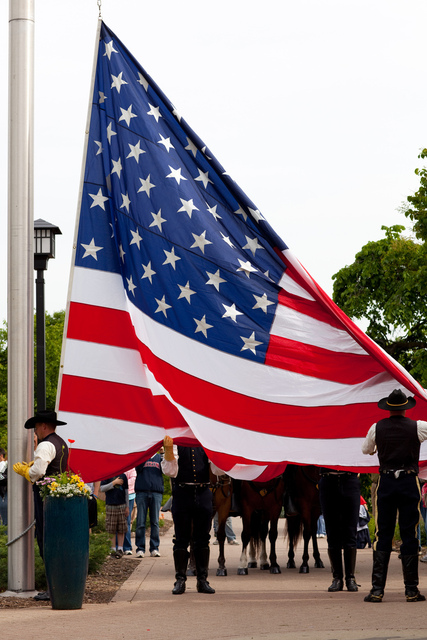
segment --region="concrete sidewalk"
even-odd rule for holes
[[[392,554],[385,598],[382,604],[363,603],[363,598],[369,590],[373,553],[368,549],[359,551],[356,578],[361,587],[358,593],[341,592],[333,595],[327,592],[331,579],[325,539],[318,540],[326,569],[314,569],[312,561],[309,575],[286,569],[287,547],[283,539],[283,521],[279,522],[278,558],[283,572],[277,576],[254,568],[247,576],[237,576],[240,546],[226,545],[228,577],[215,577],[218,546],[211,546],[210,583],[217,590],[215,595],[197,594],[196,578],[188,577],[186,594],[177,597],[170,594],[174,581],[172,550],[172,528],[161,539],[161,558],[145,557],[109,605],[86,605],[79,611],[54,611],[50,609],[1,610],[1,636],[3,640],[41,636],[45,640],[70,639],[111,640],[148,638],[152,640],[184,638],[188,640],[280,640],[384,640],[389,638],[407,640],[427,638],[426,624],[427,603],[406,603],[398,553]],[[427,565],[420,562],[420,588],[427,594]],[[233,526],[240,540],[241,519],[233,518]],[[296,554],[298,564],[302,553],[301,545]],[[126,562],[126,557],[118,561]]]

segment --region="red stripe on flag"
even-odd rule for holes
[[[307,316],[343,331],[344,329],[341,322],[334,317],[330,312],[322,308],[317,301],[307,299],[291,294],[283,289],[279,292],[278,301],[281,306],[292,309]]]
[[[185,427],[186,423],[178,410],[165,396],[154,396],[149,389],[106,381],[83,378],[64,374],[62,380],[60,403],[59,407],[60,411],[107,417],[111,419],[117,419],[169,428],[176,427]]]
[[[338,382],[344,384],[357,384],[367,380],[383,371],[383,367],[374,359],[367,355],[335,352],[315,346],[298,342],[285,338],[271,335],[266,355],[265,364],[316,378]]]
[[[70,306],[67,334],[67,338],[72,339],[85,340],[85,341],[125,348],[137,348],[138,341],[129,314],[125,311],[73,302]]]

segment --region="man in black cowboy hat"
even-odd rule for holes
[[[56,426],[67,424],[57,419],[56,411],[44,410],[36,413],[32,418],[28,419],[24,425],[26,429],[33,429],[38,443],[34,455],[34,462],[21,462],[13,464],[13,470],[33,484],[34,504],[36,527],[36,536],[41,558],[43,558],[43,503],[38,486],[36,482],[45,476],[61,473],[67,469],[68,455],[68,447],[64,440],[55,432]],[[48,592],[42,592],[34,597],[38,600],[50,600]]]
[[[378,407],[389,412],[389,416],[371,426],[362,447],[362,453],[371,455],[378,451],[379,465],[379,479],[376,498],[377,506],[376,536],[373,546],[373,559],[372,588],[369,594],[363,599],[367,602],[382,602],[396,521],[396,517],[398,512],[401,540],[401,557],[406,599],[409,603],[427,599],[418,591],[418,546],[417,527],[419,520],[420,489],[418,479],[420,443],[427,439],[427,422],[412,420],[406,417],[406,411],[416,405],[415,398],[408,397],[399,389],[394,391],[386,398],[382,398],[378,403]]]

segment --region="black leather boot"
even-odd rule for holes
[[[364,599],[365,602],[369,602],[378,603],[382,602],[387,575],[388,567],[390,556],[390,552],[380,551],[373,551],[372,587],[370,592]]]
[[[345,581],[346,587],[348,591],[354,592],[358,592],[358,586],[355,579],[355,568],[356,562],[357,548],[344,548],[344,559]]]
[[[173,553],[176,575],[175,574],[176,580],[173,590],[172,589],[172,594],[177,595],[185,593],[186,583],[186,574],[188,558],[188,553],[186,549],[174,549]]]
[[[338,549],[328,549],[328,553],[330,561],[333,578],[332,583],[328,589],[328,592],[337,592],[343,590],[343,574],[342,553],[340,548]]]
[[[418,589],[418,555],[411,555],[403,556],[402,554],[401,558],[405,589],[405,594],[407,602],[425,601],[426,600],[425,596],[420,593]]]
[[[197,582],[197,591],[200,593],[212,594],[216,592],[209,584],[207,580],[208,573],[209,559],[209,553],[210,551],[208,547],[204,548],[200,548],[194,549],[195,560],[196,564]]]

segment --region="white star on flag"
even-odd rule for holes
[[[140,178],[141,186],[139,190],[138,189],[138,193],[143,192],[145,192],[150,198],[150,190],[156,186],[150,182],[150,174],[149,174],[146,179],[144,179]]]
[[[122,78],[123,72],[120,72],[118,76],[114,76],[114,75],[111,76],[113,81],[111,85],[112,90],[114,87],[120,94],[121,87],[122,85],[126,85],[128,83]]]
[[[88,244],[81,243],[85,251],[84,255],[81,257],[85,258],[89,256],[92,256],[96,261],[97,259],[97,252],[103,249],[104,248],[100,246],[96,246],[95,243],[94,238],[92,238],[91,242]]]
[[[256,340],[255,339],[255,332],[253,332],[249,338],[246,338],[242,336],[241,337],[244,343],[244,345],[241,349],[241,351],[247,350],[247,349],[251,351],[255,354],[256,354],[256,347],[262,344],[263,343]]]
[[[122,113],[121,117],[119,118],[119,122],[123,120],[125,121],[128,127],[130,126],[130,122],[132,118],[136,118],[137,116],[138,115],[132,113],[132,103],[128,108],[127,110],[120,108]]]
[[[173,246],[172,251],[163,250],[166,256],[166,260],[161,264],[165,265],[169,264],[174,268],[172,269],[176,270],[176,261],[181,260],[181,258],[175,255],[175,249]]]
[[[274,302],[268,300],[266,293],[265,292],[262,296],[258,296],[254,294],[253,295],[257,302],[256,303],[252,308],[253,309],[262,309],[266,314],[267,312],[267,307],[275,303],[272,303]]]
[[[155,313],[162,312],[166,318],[167,316],[167,309],[171,308],[171,305],[167,304],[165,301],[165,295],[162,296],[164,297],[160,300],[159,301],[156,297],[155,299],[158,305],[158,307],[155,311]]]
[[[208,282],[207,280],[206,284],[212,285],[217,289],[215,290],[219,291],[219,285],[226,282],[226,280],[220,277],[220,270],[218,269],[216,273],[214,273],[206,272],[209,277]]]
[[[107,200],[108,202],[108,197],[103,196],[102,189],[103,188],[99,188],[97,194],[90,194],[89,192],[89,195],[93,200],[91,207],[100,206],[105,212],[105,208],[104,204]]]
[[[208,324],[206,321],[206,316],[204,315],[201,320],[199,320],[195,318],[193,318],[196,323],[197,326],[195,330],[195,333],[202,332],[205,337],[207,338],[207,330],[213,327],[213,325]]]
[[[138,228],[136,231],[131,230],[132,238],[130,245],[135,244],[139,247],[137,248],[140,249],[140,244],[142,240],[142,238],[139,233],[139,232]]]
[[[140,141],[139,139],[136,145],[132,145],[131,143],[128,143],[130,149],[130,153],[125,157],[128,159],[133,157],[135,159],[138,164],[139,162],[139,157],[141,154],[145,154],[146,152],[140,148]]]
[[[180,288],[181,292],[179,296],[178,295],[178,299],[185,298],[190,305],[191,303],[191,296],[195,294],[196,292],[190,289],[189,281],[188,280],[185,286],[183,286],[178,284],[179,289]]]
[[[148,278],[151,284],[152,284],[152,276],[156,274],[156,273],[151,267],[151,261],[146,265],[142,265],[143,269],[144,269],[144,273],[141,278],[141,279]]]
[[[243,313],[242,313],[236,309],[236,307],[234,303],[230,306],[226,306],[223,302],[222,305],[226,311],[225,312],[222,316],[223,318],[227,318],[227,317],[231,318],[234,322],[237,322],[236,317],[239,315],[243,315]]]

